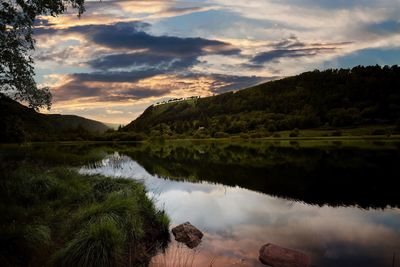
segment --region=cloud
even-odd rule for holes
[[[68,34],[78,34],[84,38],[89,50],[91,50],[87,52],[93,56],[85,63],[95,71],[88,73],[80,73],[72,74],[80,80],[91,81],[114,82],[133,82],[142,79],[161,74],[181,72],[186,72],[192,67],[200,63],[199,57],[210,55],[218,55],[222,56],[237,55],[241,54],[239,49],[226,42],[202,38],[185,38],[165,35],[157,36],[152,35],[146,32],[151,28],[150,24],[138,21],[132,22],[123,22],[107,25],[89,25],[75,26],[63,29],[39,28],[38,35],[48,35],[49,33],[59,35],[68,36]],[[59,51],[59,49],[54,50],[48,49],[37,55],[38,60],[51,60],[52,58],[59,61],[67,57],[66,53],[67,49]],[[107,48],[106,51],[100,47]]]
[[[365,29],[369,32],[375,33],[381,35],[389,35],[396,34],[400,33],[400,21],[391,20],[388,20],[380,22],[376,23],[373,23],[366,25]]]
[[[67,48],[57,49],[51,49],[47,50],[43,49],[39,51],[35,54],[35,59],[41,61],[54,61],[58,63],[62,63],[66,61],[74,52],[74,48],[72,47],[65,47]]]
[[[156,88],[158,89],[138,87],[133,84],[125,84],[117,83],[109,85],[102,83],[93,83],[84,81],[77,79],[69,81],[52,91],[55,101],[67,101],[79,99],[88,103],[95,101],[96,102],[122,102],[132,100],[137,100],[152,97],[160,97],[170,92],[170,89],[164,88]]]
[[[208,81],[206,86],[206,90],[211,94],[218,94],[230,91],[238,90],[259,84],[275,78],[276,77],[245,76],[233,75],[215,74],[195,73],[191,73],[186,75],[180,76],[183,79],[190,79],[193,86],[196,86],[198,80],[204,79]]]
[[[384,1],[372,0],[344,0],[346,1],[340,0],[333,1],[331,0],[283,0],[285,1],[279,0],[272,0],[271,2],[279,3],[283,3],[287,5],[292,5],[308,7],[316,7],[326,9],[343,9],[356,8],[368,6],[372,6],[373,7],[381,5]]]
[[[80,73],[67,75],[53,91],[54,101],[61,102],[66,102],[74,100],[87,103],[100,102],[121,102],[143,100],[164,97],[171,98],[184,95],[186,96],[199,95],[210,95],[248,87],[272,79],[272,78],[252,76],[242,76],[215,74],[195,73],[178,74],[174,75],[169,74],[156,75],[150,74],[146,79],[145,76],[132,78],[129,74],[133,75],[137,72],[128,73],[112,72],[105,72],[101,73]]]
[[[106,70],[114,69],[118,68],[137,67],[148,68],[153,67],[158,69],[171,70],[181,70],[189,67],[199,63],[196,56],[187,56],[183,55],[178,57],[169,55],[152,54],[148,52],[139,52],[135,53],[123,53],[107,55],[91,60],[88,63],[92,68]]]
[[[149,68],[144,70],[124,71],[99,71],[88,73],[77,73],[71,74],[71,77],[82,82],[101,82],[105,83],[120,82],[135,82],[139,80],[157,75],[164,72],[160,70],[155,68]]]
[[[353,67],[357,65],[373,65],[377,64],[382,65],[394,65],[399,64],[400,60],[400,45],[399,47],[385,48],[374,48],[357,50],[345,55],[327,61],[322,63],[321,66],[323,68],[349,68]]]
[[[247,88],[264,82],[278,78],[279,77],[270,77],[248,76],[228,75],[216,74],[211,74],[208,76],[214,80],[209,89],[212,93],[217,94]],[[195,76],[197,75],[192,75]]]
[[[104,111],[108,114],[124,114],[124,112],[120,110],[107,109]]]
[[[323,54],[336,52],[337,50],[346,45],[351,44],[351,42],[331,43],[305,43],[298,40],[296,36],[292,36],[286,39],[272,44],[270,50],[263,52],[259,53],[251,59],[251,63],[255,64],[254,68],[264,63],[273,62],[277,62],[283,58],[292,58],[311,57]]]
[[[52,34],[54,33],[61,34],[76,33],[84,36],[93,43],[99,45],[114,49],[120,49],[139,50],[146,49],[152,52],[164,55],[177,56],[184,54],[187,56],[191,55],[214,54],[230,55],[235,54],[239,54],[240,50],[227,43],[215,40],[200,38],[186,38],[171,36],[154,36],[147,33],[151,26],[150,24],[138,21],[131,22],[121,22],[109,25],[92,25],[74,26],[66,29],[40,28],[35,31],[36,35]]]
[[[201,38],[185,38],[169,36],[154,36],[147,33],[144,31],[151,25],[139,22],[131,22],[127,23],[117,23],[113,25],[89,26],[75,27],[68,30],[73,31],[84,32],[88,38],[95,43],[104,46],[115,49],[132,49],[134,50],[147,49],[154,53],[157,53],[165,55],[200,55],[204,53],[221,54],[233,54],[241,52],[237,49],[232,47],[228,44],[223,42]]]
[[[277,49],[261,53],[256,56],[251,60],[253,63],[260,64],[276,60],[282,58],[287,58],[308,57],[318,55],[318,54],[328,52],[332,52],[336,50],[336,48],[330,48],[321,47],[319,48],[314,48],[292,49]]]

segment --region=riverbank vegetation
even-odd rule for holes
[[[113,179],[97,175],[89,176],[80,174],[75,170],[64,167],[42,167],[38,164],[33,165],[1,161],[1,168],[0,205],[1,209],[0,246],[0,266],[145,266],[160,247],[165,246],[168,241],[169,219],[163,211],[157,210],[152,202],[147,196],[143,185],[132,180],[122,179]]]

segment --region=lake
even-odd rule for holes
[[[154,257],[151,266],[185,266],[178,259],[188,261],[187,266],[236,266],[263,266],[258,260],[258,251],[263,244],[270,243],[302,251],[311,257],[312,266],[400,266],[400,205],[399,188],[396,182],[399,178],[400,142],[368,140],[326,141],[175,141],[159,143],[88,143],[51,145],[47,144],[17,147],[5,146],[0,149],[2,159],[36,159],[43,158],[56,164],[71,164],[82,173],[134,179],[144,183],[150,196],[160,209],[164,209],[171,219],[172,227],[188,221],[205,233],[201,243],[194,251],[172,241],[165,253]]]

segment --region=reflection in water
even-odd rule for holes
[[[151,197],[155,199],[160,208],[164,208],[171,218],[173,226],[188,221],[203,231],[205,235],[196,255],[193,266],[208,266],[211,260],[215,262],[212,266],[263,266],[258,261],[258,250],[264,243],[275,243],[279,245],[303,251],[309,255],[313,266],[392,266],[393,252],[400,252],[400,210],[396,208],[388,209],[368,210],[351,207],[316,206],[271,196],[235,186],[229,186],[202,181],[196,183],[165,179],[149,172],[129,156],[114,153],[95,165],[81,168],[79,172],[89,174],[101,174],[114,177],[121,177],[139,180],[145,184]],[[156,266],[167,259],[162,255],[154,260],[153,265]],[[170,250],[176,249],[176,244],[172,244]],[[193,253],[183,249],[182,253]]]

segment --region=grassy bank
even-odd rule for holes
[[[120,179],[113,179],[101,176],[89,176],[81,175],[75,171],[64,167],[38,167],[38,165],[26,165],[20,168],[21,162],[14,165],[1,166],[0,202],[1,216],[0,241],[0,266],[144,266],[160,247],[164,246],[168,240],[169,219],[163,212],[156,209],[152,202],[146,195],[143,185],[132,180]]]
[[[295,128],[291,130],[273,131],[272,132],[265,129],[257,129],[249,131],[242,131],[235,133],[230,133],[218,131],[209,131],[205,129],[201,129],[190,132],[179,134],[169,131],[158,132],[154,131],[146,134],[137,132],[110,131],[92,140],[103,141],[133,141],[156,140],[166,140],[171,139],[175,140],[180,139],[224,139],[228,138],[243,139],[257,139],[261,138],[268,139],[283,139],[308,138],[336,138],[340,137],[357,138],[377,138],[400,137],[400,127],[393,125],[362,125],[364,126],[350,127],[323,127],[303,129],[299,129]]]

